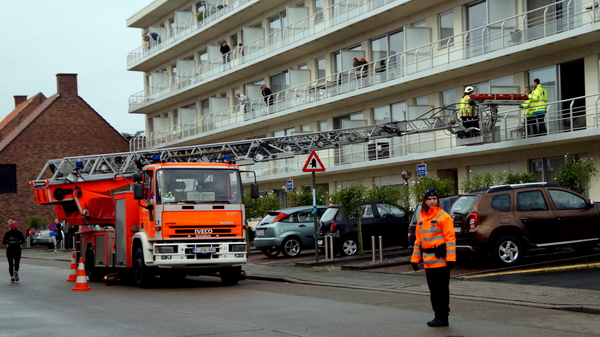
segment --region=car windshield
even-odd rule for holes
[[[242,204],[242,194],[240,188],[240,179],[238,170],[228,169],[163,169],[157,172],[157,204],[180,203],[187,203]]]
[[[339,209],[335,207],[330,207],[325,211],[320,220],[323,222],[333,221],[335,218],[337,214]]]
[[[466,214],[471,208],[474,203],[478,197],[479,196],[462,196],[454,203],[451,209],[451,213],[462,214]]]

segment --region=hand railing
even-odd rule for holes
[[[359,76],[371,85],[394,80],[426,69],[430,69],[464,59],[469,57],[469,49],[478,46],[471,43],[469,36],[474,33],[482,32],[482,27],[436,41],[401,53],[388,56],[366,64],[359,69],[351,69],[286,90],[277,95],[275,112],[286,110],[285,98],[292,96],[295,100],[294,107],[333,97],[343,92],[361,90],[365,87],[362,83],[351,82],[350,79],[358,80],[357,73],[369,69],[367,76]],[[489,44],[510,37],[502,28],[506,22],[522,22],[526,16],[539,11],[546,11],[548,5],[539,9],[517,15],[491,24],[485,27],[498,26],[500,34],[495,35],[488,27],[487,39],[483,39],[484,35],[481,33],[482,39],[481,44],[485,43]],[[173,87],[170,81],[169,85],[159,84],[157,90],[153,87],[133,95],[130,99],[130,104],[138,104],[143,105],[156,96],[168,94],[168,88]],[[219,59],[212,59],[199,67],[207,73],[217,71],[221,73]],[[250,101],[250,107],[259,107],[261,114],[253,114],[250,120],[264,116],[261,99]],[[540,26],[538,25],[525,28],[521,26],[522,40],[526,39],[525,33]],[[379,74],[376,69],[376,63],[385,61],[385,68]],[[177,76],[190,77],[189,73],[196,70],[191,70]],[[584,11],[568,10],[579,15],[583,15]],[[436,48],[443,41],[447,42],[444,48]],[[393,59],[400,59],[399,65],[389,61]],[[429,51],[421,55],[420,50],[425,48]],[[542,23],[545,27],[548,22],[545,17]],[[560,20],[564,20],[564,14],[560,13]],[[499,43],[501,50],[505,43]],[[576,21],[572,18],[565,18],[569,20]],[[581,5],[583,9],[587,3]],[[423,69],[419,66],[423,62]],[[184,80],[179,83],[188,83]],[[476,52],[474,56],[480,56]],[[332,82],[330,78],[336,78]]]

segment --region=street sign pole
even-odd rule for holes
[[[314,236],[315,258],[315,262],[319,262],[318,238],[318,228],[317,213],[316,192],[316,173],[312,171],[312,188],[313,204],[313,208],[314,230]]]

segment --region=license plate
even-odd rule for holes
[[[204,254],[211,253],[216,253],[216,248],[214,247],[196,247],[191,251],[194,253]]]
[[[257,229],[257,235],[264,235],[265,229]]]
[[[454,227],[455,233],[459,233],[462,232],[462,228],[460,227]]]

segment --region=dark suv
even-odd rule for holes
[[[505,266],[517,264],[526,249],[568,245],[580,252],[592,251],[600,239],[600,205],[577,193],[550,183],[522,184],[497,186],[462,195],[454,203],[451,210],[454,222],[458,250],[469,250],[484,254],[491,253],[493,259]]]
[[[369,247],[371,240],[371,236],[382,236],[385,245],[400,245],[406,248],[407,244],[406,232],[408,227],[408,217],[404,212],[395,206],[384,202],[374,202],[363,206],[361,221],[363,233],[363,244]],[[320,227],[319,246],[323,247],[323,238],[333,236],[333,242],[336,253],[340,253],[347,256],[355,255],[358,251],[358,228],[356,219],[352,219],[342,213],[339,205],[331,205],[325,212],[321,218],[320,223]]]

